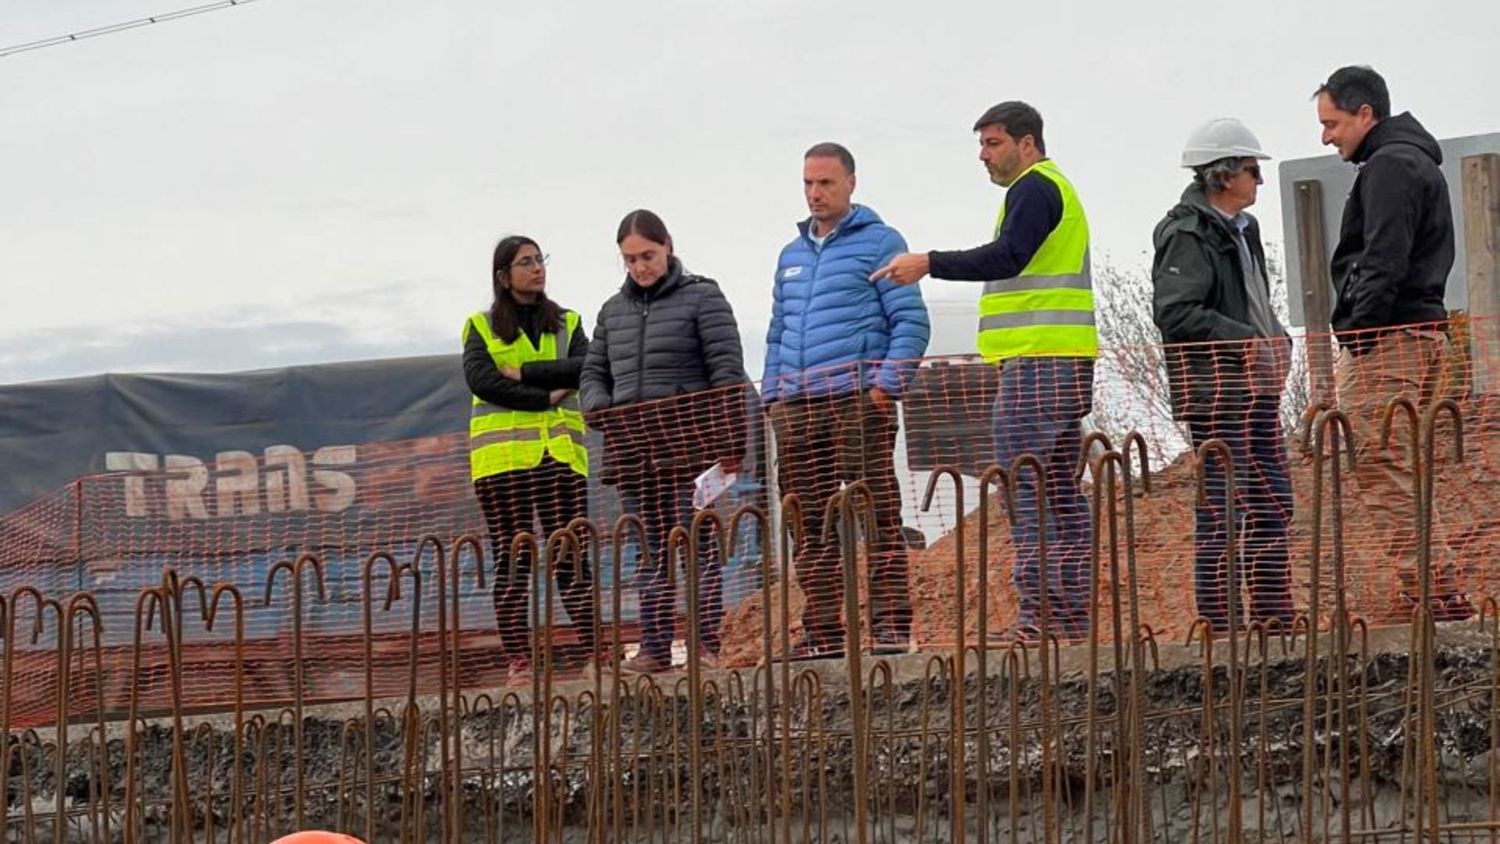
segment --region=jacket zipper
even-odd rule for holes
[[[809,291],[807,303],[807,310],[804,314],[802,330],[803,342],[797,368],[798,378],[797,390],[805,390],[808,382],[806,371],[806,359],[808,326],[811,316],[811,311],[816,295],[819,277],[818,272],[821,261],[821,256],[829,241],[838,232],[835,228],[824,240],[822,246],[813,245],[814,261],[809,282]]]
[[[646,366],[645,352],[647,323],[649,314],[650,296],[650,290],[644,291],[640,325],[638,336],[638,358],[637,381],[637,391],[635,399],[638,402],[644,400],[644,377]]]

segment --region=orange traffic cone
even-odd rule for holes
[[[272,844],[365,844],[361,840],[351,836],[339,833],[317,830],[306,830],[293,833],[275,840]]]

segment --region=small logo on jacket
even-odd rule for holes
[[[793,266],[786,269],[783,273],[782,278],[787,279],[800,276],[803,270],[803,266]]]

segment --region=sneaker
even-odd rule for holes
[[[1090,636],[1091,621],[1086,615],[1069,615],[1059,620],[1054,627],[1054,633],[1063,644],[1088,643]]]
[[[698,650],[699,664],[701,669],[716,669],[720,667],[720,662],[718,654],[707,645],[700,645]]]
[[[896,655],[908,653],[911,649],[909,636],[897,632],[888,628],[877,628],[874,633],[871,654],[876,655]]]
[[[1016,622],[1001,630],[989,633],[988,642],[989,646],[1006,647],[1016,645],[1029,646],[1039,644],[1042,638],[1040,629],[1035,624]]]
[[[505,686],[523,686],[532,684],[535,675],[542,675],[542,665],[535,666],[526,658],[516,658],[509,662]],[[584,676],[583,667],[554,660],[551,666],[551,682],[565,682],[580,679]]]
[[[612,645],[602,645],[590,653],[589,659],[599,671],[604,671],[612,670],[614,663],[614,650]]]
[[[622,672],[638,674],[650,674],[667,672],[671,667],[668,661],[662,659],[643,652],[638,652],[635,656],[621,664],[620,668]]]
[[[1436,621],[1462,621],[1472,618],[1478,613],[1466,595],[1460,594],[1452,594],[1444,596],[1434,596],[1433,601],[1433,614]]]
[[[608,668],[611,664],[611,647],[607,645],[592,647],[581,645],[559,651],[554,661],[554,672],[585,672],[591,664],[599,668]]]
[[[1478,613],[1466,595],[1460,594],[1431,595],[1430,606],[1433,620],[1437,622],[1462,621],[1473,617]],[[1409,619],[1419,602],[1419,598],[1413,593],[1402,591],[1399,596],[1399,619]]]
[[[845,655],[845,650],[842,644],[835,644],[805,636],[794,646],[790,659],[794,661],[834,659],[842,659]]]
[[[529,685],[532,681],[532,673],[530,660],[525,657],[517,657],[511,659],[508,664],[507,675],[505,682],[506,686]]]

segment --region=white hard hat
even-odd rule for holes
[[[1202,166],[1224,158],[1235,158],[1252,157],[1263,160],[1272,158],[1261,149],[1260,141],[1242,122],[1234,118],[1224,117],[1211,120],[1196,129],[1190,134],[1182,153],[1182,166],[1188,168]]]

